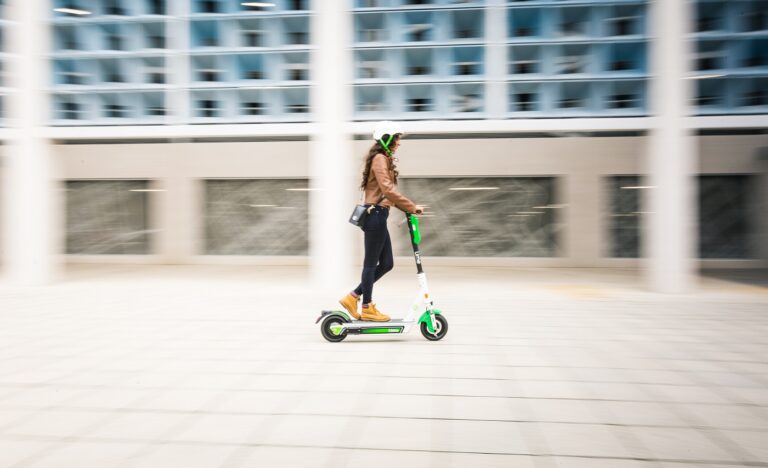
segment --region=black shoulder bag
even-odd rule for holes
[[[364,199],[365,193],[363,190],[361,200],[363,203],[356,205],[349,219],[350,223],[362,229],[365,225],[365,221],[371,210],[382,201],[386,197],[382,195],[376,203],[367,207],[364,203]]]

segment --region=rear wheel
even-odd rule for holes
[[[448,323],[446,318],[439,314],[435,314],[435,333],[433,333],[428,330],[427,323],[420,323],[420,329],[422,334],[427,340],[434,341],[439,341],[447,334],[448,330]]]
[[[347,331],[341,328],[345,320],[336,315],[331,315],[323,320],[321,327],[321,334],[328,342],[341,342],[347,337]]]

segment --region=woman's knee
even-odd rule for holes
[[[381,270],[386,273],[393,269],[394,265],[394,260],[390,258],[386,258],[381,261],[379,267],[380,265]]]

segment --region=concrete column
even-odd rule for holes
[[[651,113],[655,116],[649,139],[648,170],[647,185],[651,187],[644,191],[646,205],[650,213],[645,217],[648,223],[645,230],[645,252],[647,256],[647,278],[650,289],[657,292],[678,293],[689,291],[695,286],[697,244],[694,172],[697,152],[693,138],[685,127],[685,119],[689,114],[692,81],[688,79],[691,45],[686,35],[691,24],[690,3],[686,0],[656,0],[651,3],[652,53]]]
[[[600,174],[595,172],[583,172],[579,171],[562,178],[558,190],[562,189],[561,194],[557,203],[568,203],[565,207],[558,210],[563,219],[565,227],[565,243],[563,255],[567,256],[569,265],[573,267],[592,267],[604,256],[601,247],[604,243],[604,230],[601,224],[604,217],[604,201],[601,196],[605,189],[603,181]]]
[[[7,28],[9,51],[9,86],[13,91],[9,97],[8,122],[13,131],[4,154],[4,219],[2,223],[4,234],[5,272],[9,280],[26,285],[39,285],[49,283],[54,277],[60,232],[56,214],[56,195],[53,163],[49,142],[40,136],[48,120],[49,102],[45,91],[50,81],[47,58],[49,39],[48,17],[50,9],[47,3],[13,0],[7,7],[11,22]]]
[[[311,93],[311,111],[315,124],[312,132],[309,158],[310,188],[310,248],[312,277],[314,285],[339,295],[355,286],[351,264],[354,252],[353,236],[355,229],[346,222],[354,204],[354,171],[359,165],[352,153],[352,143],[347,127],[352,106],[352,63],[350,45],[352,41],[352,17],[347,11],[348,3],[340,0],[314,0],[312,4],[311,33],[315,46],[311,54],[311,78],[313,82]]]
[[[507,70],[507,48],[506,43],[507,31],[506,0],[487,0],[485,11],[485,35],[486,41],[485,45],[486,89],[486,107],[489,118],[494,119],[504,119],[508,108],[507,85],[505,81]]]
[[[202,181],[183,175],[168,176],[152,186],[162,191],[150,194],[156,199],[155,205],[157,213],[155,220],[159,229],[157,240],[156,253],[160,255],[161,263],[172,264],[187,264],[198,253],[200,234],[199,229],[203,216],[199,190]]]
[[[170,88],[166,93],[166,123],[171,124],[183,124],[189,121],[191,114],[191,107],[189,87],[190,82],[191,68],[189,52],[190,48],[191,35],[190,24],[188,18],[190,11],[190,1],[167,1],[168,17],[165,23],[167,40],[166,67]]]

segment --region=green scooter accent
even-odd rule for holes
[[[412,240],[415,245],[419,245],[421,240],[419,228],[419,223],[418,219],[415,215],[411,214],[409,216],[412,227],[412,231],[413,235]]]
[[[332,315],[338,316],[345,320],[346,321],[351,323],[352,319],[348,314],[347,312],[339,310],[334,310],[327,314],[329,316],[334,316]]]
[[[418,324],[425,323],[429,332],[434,334],[435,330],[432,324],[432,320],[430,316],[430,310],[426,310],[420,317],[418,321]],[[441,314],[441,311],[433,308],[431,312],[437,315]]]
[[[403,327],[401,326],[399,327],[392,327],[370,328],[366,328],[361,330],[361,334],[381,334],[396,333],[400,333],[403,331]]]

